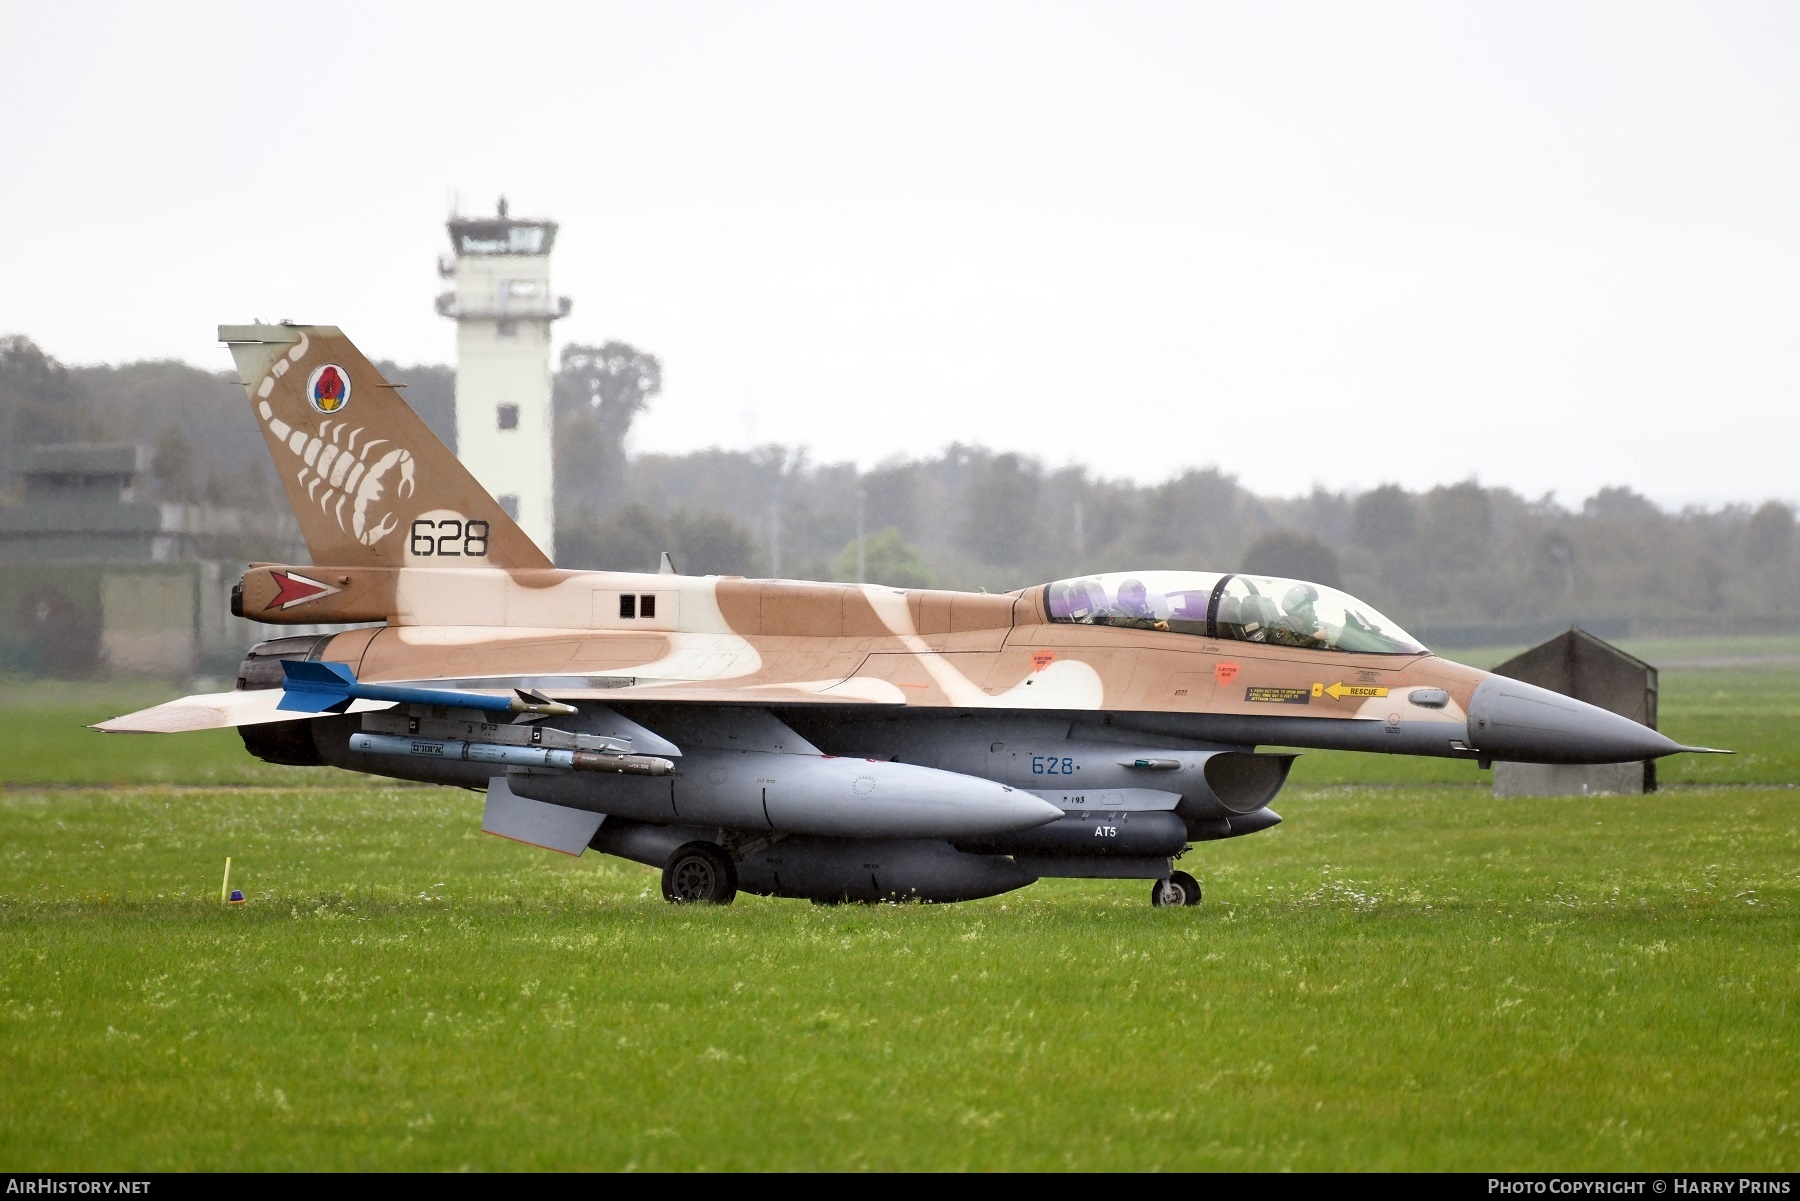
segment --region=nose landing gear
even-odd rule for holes
[[[1153,882],[1151,901],[1153,907],[1199,906],[1202,899],[1202,892],[1196,880],[1188,873],[1176,871],[1167,878]]]

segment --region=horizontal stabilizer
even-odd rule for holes
[[[189,696],[96,724],[93,728],[110,733],[180,733],[304,719],[316,716],[318,711],[294,711],[284,708],[281,703],[285,695],[281,690],[259,689]],[[363,699],[349,701],[345,712],[358,713],[392,708],[392,702]]]

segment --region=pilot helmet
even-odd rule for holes
[[[1318,588],[1308,583],[1298,583],[1288,590],[1284,596],[1282,604],[1283,609],[1291,614],[1303,611],[1310,612],[1319,595]]]

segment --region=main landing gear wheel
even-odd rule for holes
[[[1176,871],[1169,878],[1154,882],[1151,897],[1152,907],[1198,906],[1202,899],[1202,892],[1196,880],[1188,873]]]
[[[676,904],[694,903],[731,904],[737,892],[737,874],[733,862],[717,845],[701,840],[682,845],[672,854],[662,872],[662,890],[665,900]]]

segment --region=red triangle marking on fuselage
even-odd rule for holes
[[[273,576],[278,585],[278,593],[270,604],[270,608],[284,608],[289,605],[337,590],[300,576],[274,571]]]

